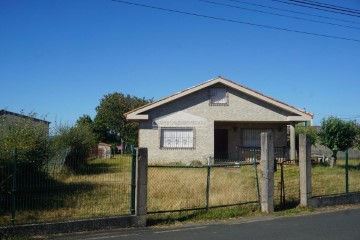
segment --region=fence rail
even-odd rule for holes
[[[42,156],[37,154],[32,155],[23,151],[9,151],[1,150],[0,158],[0,226],[46,222],[83,219],[96,217],[130,215],[131,177],[132,155],[118,155],[110,159],[91,159],[85,160],[77,158],[75,154],[71,155],[57,150],[56,153]]]
[[[148,213],[155,213],[174,212],[196,210],[205,210],[212,208],[241,205],[244,204],[259,204],[259,189],[257,171],[257,162],[253,163],[231,164],[224,164],[200,166],[182,166],[150,165],[148,169]]]

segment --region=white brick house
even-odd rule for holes
[[[294,127],[296,122],[312,121],[313,114],[304,111],[250,89],[246,87],[221,77],[217,77],[196,86],[192,87],[136,109],[125,114],[128,121],[135,121],[139,123],[139,147],[148,148],[148,157],[150,162],[178,162],[189,163],[194,160],[199,160],[205,163],[209,158],[222,159],[233,161],[243,160],[241,149],[252,147],[260,147],[260,131],[272,131],[275,138],[275,147],[290,147],[290,158],[295,159],[295,132]],[[290,124],[290,143],[288,145],[287,128]]]

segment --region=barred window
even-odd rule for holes
[[[163,148],[186,148],[184,149],[194,148],[194,136],[195,138],[194,129],[192,128],[162,128],[161,131],[160,147]]]
[[[244,129],[243,132],[243,146],[246,147],[260,147],[261,145],[261,133],[264,132],[272,132],[272,130],[270,129]]]
[[[218,87],[219,88],[210,88],[209,92],[210,98],[209,100],[210,106],[227,106],[228,104],[228,97],[227,90],[226,88],[222,88]]]

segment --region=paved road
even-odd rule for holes
[[[188,240],[192,239],[201,240],[225,240],[244,239],[249,240],[253,239],[276,240],[286,239],[297,240],[339,240],[360,240],[360,209],[350,209],[333,212],[311,214],[306,216],[286,217],[269,217],[253,218],[246,220],[230,221],[218,223],[185,225],[181,227],[161,228],[129,229],[122,229],[109,231],[70,235],[53,238],[65,240],[72,239],[78,240],[82,239],[95,240],[133,240],[137,239],[146,240],[152,239],[161,240],[169,239],[176,240]]]

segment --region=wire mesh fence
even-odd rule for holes
[[[336,194],[341,194],[349,192],[360,192],[360,161],[353,159],[349,159],[346,167],[346,160],[337,160],[337,163],[335,167],[331,167],[325,164],[315,164],[312,169],[312,188],[313,196],[320,196]],[[343,156],[342,159],[346,159]]]
[[[90,159],[86,160],[80,159],[78,154],[69,154],[69,150],[58,150],[46,155],[32,154],[20,151],[0,151],[0,227],[12,224],[25,224],[87,218],[130,214],[131,172],[131,165],[132,159],[131,155],[117,155],[110,159]]]
[[[205,209],[253,203],[259,203],[259,195],[258,180],[256,168],[256,164],[248,163],[242,164],[229,164],[217,165],[195,166],[150,166],[148,170],[148,213],[155,213]]]

